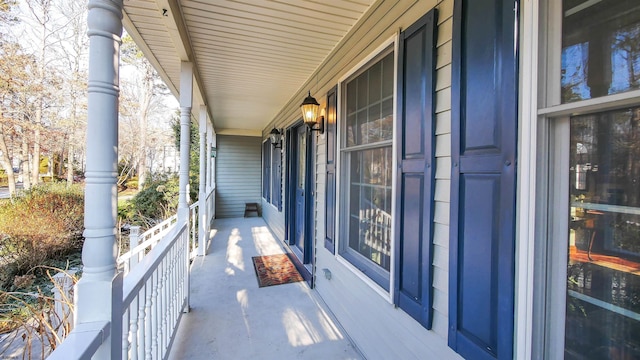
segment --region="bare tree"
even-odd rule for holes
[[[33,93],[32,80],[32,75],[30,71],[33,67],[34,59],[25,53],[19,44],[11,41],[5,37],[0,36],[0,156],[0,162],[8,178],[10,193],[14,195],[16,188],[15,174],[13,168],[15,154],[20,153],[16,139],[20,137],[24,139],[23,133],[25,129],[24,118],[28,108],[27,94]]]
[[[60,32],[60,38],[63,42],[60,48],[63,54],[63,60],[65,68],[64,87],[64,93],[67,103],[66,117],[60,125],[64,129],[66,141],[66,176],[67,184],[71,185],[74,180],[74,159],[76,155],[76,151],[84,142],[79,138],[86,123],[86,102],[87,60],[88,38],[86,34],[86,3],[73,0],[63,0],[58,6],[58,11],[64,17],[64,21],[67,25],[64,32]]]
[[[135,69],[124,83],[123,88],[128,87],[130,91],[125,91],[126,96],[131,96],[129,103],[130,107],[126,111],[137,120],[137,138],[133,139],[135,143],[133,151],[132,163],[137,169],[138,180],[139,184],[143,184],[146,180],[147,174],[149,170],[147,166],[147,161],[150,154],[149,132],[148,128],[150,118],[156,115],[159,109],[162,108],[161,98],[168,94],[168,90],[155,70],[129,35],[125,35],[121,46],[122,58],[123,63],[129,65]]]
[[[26,0],[28,12],[24,14],[23,21],[29,26],[25,28],[30,38],[35,39],[35,45],[33,49],[37,60],[36,83],[39,87],[33,100],[34,112],[31,119],[33,124],[32,177],[31,182],[36,185],[40,180],[40,163],[43,128],[51,125],[51,120],[46,118],[45,112],[55,102],[51,100],[57,92],[58,77],[54,75],[58,59],[56,52],[62,40],[57,35],[65,29],[67,24],[59,21],[54,16],[53,0]]]

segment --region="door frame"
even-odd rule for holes
[[[315,243],[312,230],[313,220],[313,204],[315,203],[313,195],[313,189],[315,185],[312,174],[315,170],[314,165],[313,158],[315,154],[313,150],[315,143],[315,137],[311,136],[311,132],[307,129],[305,176],[305,188],[304,192],[305,198],[304,223],[305,221],[304,238],[304,252],[303,254],[295,244],[295,234],[296,198],[297,178],[296,178],[298,167],[297,161],[298,157],[297,130],[300,126],[306,126],[301,119],[286,129],[285,139],[287,148],[286,165],[286,183],[285,192],[286,199],[285,220],[285,231],[286,239],[285,244],[292,260],[297,269],[310,286],[313,287],[313,274],[315,270]]]

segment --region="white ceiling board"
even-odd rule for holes
[[[173,84],[172,89],[179,89],[180,62],[186,48],[191,49],[200,87],[211,114],[216,131],[227,129],[254,131],[263,129],[299,89],[331,51],[369,7],[374,0],[147,0],[124,0],[125,12],[139,35],[145,46],[155,59],[165,79]],[[167,19],[162,16],[162,8],[173,8],[172,18]],[[183,24],[185,30],[179,37],[172,24]]]

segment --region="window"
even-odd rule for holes
[[[267,202],[273,204],[280,212],[282,209],[281,193],[282,181],[282,153],[280,148],[273,148],[271,141],[268,138],[263,144],[263,175],[263,189],[262,196]]]
[[[549,64],[558,63],[556,70],[551,64],[547,87],[548,103],[539,113],[545,114],[550,132],[549,140],[552,150],[548,155],[550,182],[548,207],[550,231],[544,246],[549,263],[546,272],[549,292],[546,301],[550,310],[546,317],[554,326],[545,329],[546,344],[545,357],[575,359],[618,358],[623,359],[640,358],[640,177],[640,98],[635,90],[640,89],[640,3],[634,0],[605,1],[563,0],[561,8],[549,1],[551,13],[561,13],[561,33],[551,33],[549,49],[556,43],[560,52],[549,51]]]
[[[572,117],[570,121],[570,159],[569,178],[575,180],[570,182],[569,260],[567,266],[567,302],[565,328],[565,353],[570,354],[598,354],[601,359],[614,352],[623,358],[640,358],[640,273],[640,182],[640,108],[636,107],[589,115]]]
[[[280,148],[272,148],[271,166],[272,178],[272,189],[271,202],[280,212],[282,209],[282,195],[281,197],[282,189],[282,152]]]
[[[342,84],[344,124],[341,150],[343,179],[342,216],[343,221],[340,254],[386,290],[389,290],[390,258],[391,254],[392,158],[394,83],[394,58],[392,49],[388,48],[375,58],[366,66]]]
[[[262,197],[269,203],[271,199],[271,153],[271,143],[268,138],[263,144],[262,154],[263,158],[263,171],[262,178],[263,182],[262,193]]]

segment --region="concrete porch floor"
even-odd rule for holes
[[[271,233],[262,218],[216,219],[212,227],[212,243],[206,257],[197,257],[192,264],[191,283],[191,312],[183,315],[168,359],[363,359],[340,327],[317,294],[309,288],[307,282],[302,282],[259,288],[252,261],[251,256],[285,253],[284,249]]]

